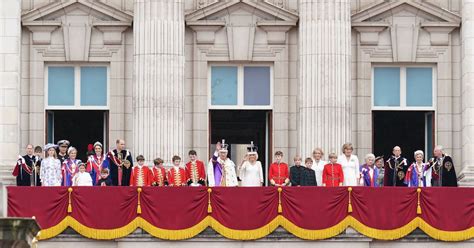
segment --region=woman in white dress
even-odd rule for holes
[[[251,145],[247,148],[248,152],[244,160],[239,167],[241,181],[241,186],[248,187],[255,187],[263,185],[263,173],[261,161],[257,161],[258,157],[257,151],[257,147],[253,145],[253,142],[251,142]]]
[[[323,152],[321,148],[315,148],[313,151],[312,157],[313,163],[312,168],[314,169],[316,177],[317,185],[318,186],[322,186],[323,184],[322,179],[322,175],[324,168],[324,167],[327,163],[327,162],[323,160],[324,153]]]
[[[44,151],[46,151],[45,159],[42,160],[40,170],[40,175],[42,186],[61,186],[62,178],[61,163],[57,156],[56,151],[57,145],[52,144],[48,144],[44,146]]]
[[[360,170],[359,161],[357,156],[352,154],[353,150],[353,147],[351,143],[347,143],[343,145],[342,150],[343,154],[338,157],[338,163],[341,164],[343,170],[344,176],[344,180],[343,185],[346,186],[355,186],[359,185],[360,177]]]

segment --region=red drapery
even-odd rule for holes
[[[70,227],[86,237],[96,239],[112,239],[126,236],[137,228],[141,228],[157,238],[177,240],[192,238],[209,226],[227,238],[243,240],[257,239],[266,236],[280,226],[298,237],[312,240],[329,238],[337,235],[349,226],[369,237],[386,240],[398,239],[419,228],[433,238],[448,241],[458,241],[474,238],[474,189],[466,188],[397,188],[337,187],[333,188],[311,187],[260,187],[256,188],[154,187],[8,187],[8,217],[35,217],[42,230],[37,238],[44,239],[53,237]]]

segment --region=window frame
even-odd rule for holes
[[[213,110],[250,110],[273,110],[273,105],[274,79],[273,64],[267,63],[254,63],[250,64],[236,63],[208,63],[208,78],[207,82],[208,102],[208,109]],[[269,67],[270,75],[270,105],[244,105],[244,67]],[[212,67],[233,67],[237,67],[237,105],[212,105]]]
[[[425,111],[435,111],[437,102],[436,96],[437,96],[437,69],[436,65],[430,64],[409,64],[405,65],[393,64],[378,64],[372,65],[371,72],[371,106],[373,111],[380,110],[402,110]],[[381,67],[396,67],[400,68],[400,106],[375,106],[375,68],[379,68]],[[432,68],[432,106],[407,106],[407,100],[406,102],[407,92],[407,68]]]
[[[75,63],[71,64],[67,63],[53,63],[51,64],[46,64],[44,68],[44,100],[45,98],[44,104],[45,110],[110,110],[110,65],[105,63]],[[81,67],[106,67],[106,92],[106,106],[81,106]],[[49,75],[48,75],[50,67],[74,67],[74,105],[49,105]]]

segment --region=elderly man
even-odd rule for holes
[[[223,186],[232,187],[238,185],[235,168],[235,163],[227,157],[228,153],[228,146],[225,142],[225,140],[222,140],[222,143],[216,143],[216,149],[210,161],[209,162],[207,170],[208,184],[210,187],[217,186]]]
[[[432,186],[440,186],[457,187],[457,179],[455,170],[452,158],[444,153],[442,146],[439,145],[434,148],[433,155],[435,156],[429,160],[432,170]]]
[[[395,146],[392,151],[393,155],[386,161],[385,166],[384,182],[384,186],[407,186],[405,183],[405,178],[407,170],[409,166],[407,160],[401,156],[402,152],[401,148],[399,146]]]

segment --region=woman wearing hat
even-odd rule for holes
[[[263,182],[263,176],[262,165],[260,161],[257,161],[258,157],[257,151],[257,147],[253,145],[253,140],[250,145],[247,149],[247,154],[244,159],[244,160],[240,166],[239,165],[240,177],[242,181],[241,186],[246,186],[251,187],[262,186]]]
[[[384,157],[383,155],[375,158],[375,167],[377,167],[379,171],[378,177],[377,178],[377,182],[380,188],[381,187],[384,185],[384,176],[385,172],[384,165]]]
[[[365,159],[366,163],[361,167],[361,172],[360,185],[371,187],[377,187],[381,186],[378,183],[379,171],[378,167],[375,166],[375,155],[371,153],[370,153],[366,155]]]
[[[87,172],[89,172],[91,176],[93,181],[93,185],[97,185],[97,183],[100,179],[101,178],[100,173],[102,169],[109,169],[109,160],[107,160],[105,155],[103,153],[103,145],[99,142],[95,142],[93,147],[94,151],[94,154],[89,156],[88,158],[87,167]]]
[[[62,177],[60,160],[57,157],[56,150],[57,146],[53,144],[48,144],[44,146],[44,151],[46,151],[45,159],[42,160],[40,168],[40,175],[41,181],[43,186],[61,186]]]
[[[64,161],[62,165],[63,177],[63,186],[72,186],[73,184],[72,178],[73,178],[78,171],[78,165],[83,162],[82,161],[78,159],[76,159],[77,155],[77,149],[73,147],[69,147],[68,152],[68,158]]]

